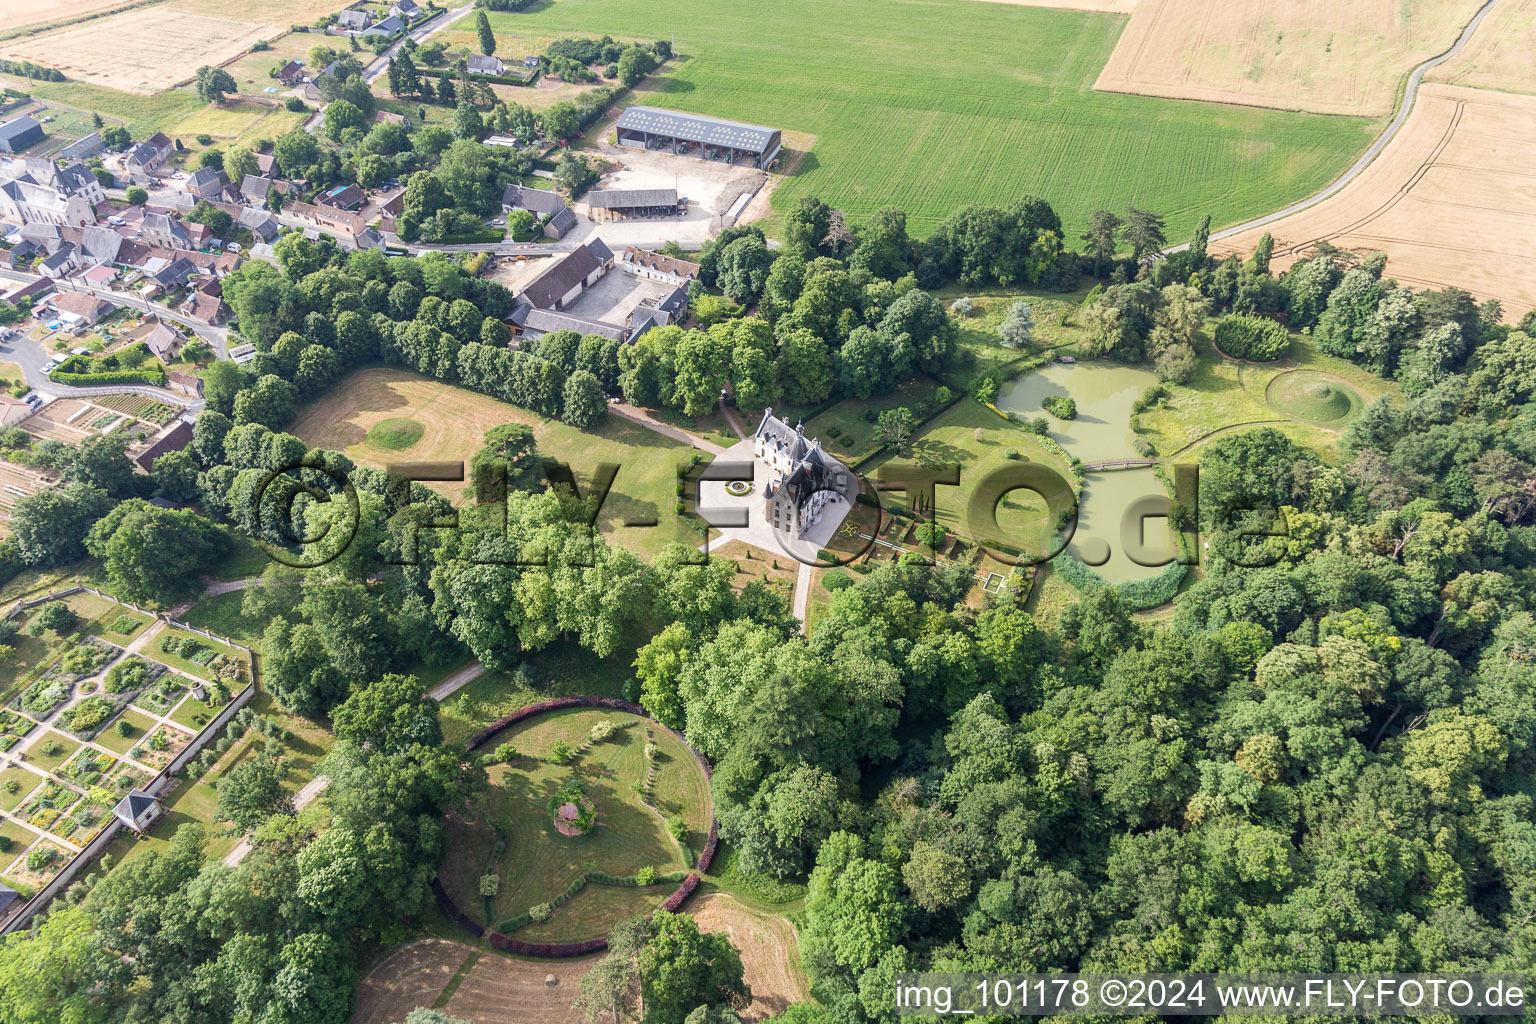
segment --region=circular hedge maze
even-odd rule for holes
[[[385,419],[374,425],[366,434],[366,441],[370,446],[381,449],[397,451],[411,447],[421,439],[424,433],[424,425],[414,419],[397,417]]]
[[[466,918],[492,932],[531,944],[567,944],[603,938],[620,920],[656,909],[683,884],[707,842],[712,822],[711,788],[704,768],[681,738],[644,716],[614,709],[581,707],[552,710],[522,719],[485,740],[474,752],[488,760],[489,787],[482,808],[471,816],[450,815],[445,822],[448,852],[438,875],[443,890]]]
[[[1357,392],[1338,378],[1317,371],[1303,369],[1281,374],[1271,382],[1266,393],[1266,399],[1275,410],[1291,418],[1315,425],[1338,429],[1347,424],[1363,407],[1363,401]]]

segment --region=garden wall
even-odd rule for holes
[[[61,892],[116,839],[118,832],[125,826],[114,816],[99,834],[63,868],[58,876],[36,893],[9,922],[0,927],[0,935],[12,933],[23,928]],[[182,752],[147,784],[144,791],[158,799],[169,790],[173,777],[216,736],[256,693],[256,687],[253,681],[248,683],[192,741]]]
[[[548,712],[569,708],[600,708],[627,712],[651,721],[677,738],[694,757],[707,778],[713,778],[709,762],[693,748],[681,733],[657,721],[640,705],[620,699],[592,696],[555,698],[526,706],[500,719],[473,735],[466,743],[466,750],[476,750],[511,725]],[[449,918],[474,937],[486,939],[497,949],[523,956],[550,958],[578,957],[601,951],[607,947],[606,937],[572,943],[531,943],[487,929],[473,921],[457,906],[435,876],[431,884],[436,901]],[[674,912],[685,904],[701,882],[700,873],[707,872],[718,847],[718,821],[712,817],[706,842],[697,862],[697,870],[689,874],[662,906],[665,911]]]
[[[173,778],[219,734],[241,708],[249,702],[256,692],[255,656],[251,649],[232,640],[167,618],[167,623],[244,652],[247,656],[250,670],[250,680],[191,741],[188,746],[147,784],[144,791],[158,799],[170,789]],[[66,864],[57,877],[37,892],[10,920],[0,927],[0,935],[11,933],[24,927],[40,912],[114,841],[123,824],[114,816],[97,836]],[[27,609],[77,593],[86,592],[146,614],[144,609],[89,586],[75,586],[28,601],[17,601],[2,617],[8,619]]]

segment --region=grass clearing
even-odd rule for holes
[[[1065,461],[1031,432],[969,398],[953,406],[914,437],[907,460],[885,455],[866,471],[873,477],[887,464],[894,470],[903,460],[925,467],[960,465],[960,486],[937,486],[934,513],[936,521],[966,542],[971,552],[972,529],[985,522],[979,506],[995,507],[998,525],[1004,535],[1018,538],[1023,549],[1043,551],[1052,532],[1045,502],[1029,492],[1016,490],[999,501],[987,479],[997,470],[1010,466],[1042,466],[1069,480],[1073,477]],[[880,494],[882,506],[905,514],[911,511],[905,491],[893,491]],[[886,535],[884,539],[915,550],[918,543]],[[1067,498],[1053,493],[1052,511]],[[888,557],[890,549],[873,549],[876,557]],[[904,530],[909,520],[897,519],[895,527]]]
[[[156,725],[154,720],[141,713],[130,708],[121,715],[118,721],[127,721],[132,728],[132,733],[126,737],[119,734],[117,722],[102,730],[95,740],[97,744],[119,755],[127,755],[128,751],[145,740]]]
[[[540,452],[571,467],[584,494],[599,463],[615,463],[621,467],[599,517],[599,527],[608,540],[650,557],[678,535],[672,512],[676,466],[692,449],[651,430],[608,416],[598,425],[585,431],[554,420],[541,420],[536,414],[469,390],[444,384],[402,369],[371,368],[356,371],[306,409],[290,430],[311,446],[341,450],[359,464],[379,468],[393,462],[368,443],[368,434],[383,420],[408,417],[424,425],[424,436],[411,447],[410,461],[462,461],[467,465],[491,427],[514,422],[532,426]],[[466,497],[467,481],[432,484],[435,490],[456,501]],[[659,521],[658,527],[627,526],[623,523],[649,517]]]
[[[57,731],[49,730],[35,740],[22,759],[43,771],[50,773],[63,764],[79,749],[80,743]]]
[[[461,743],[487,724],[532,703],[552,697],[585,695],[623,697],[623,683],[632,677],[636,643],[629,642],[607,659],[598,660],[574,644],[558,643],[522,658],[527,674],[487,673],[465,685],[440,704],[439,719],[445,743]],[[533,685],[524,685],[520,677]]]
[[[686,871],[691,861],[668,834],[663,815],[680,815],[687,823],[689,848],[700,849],[711,817],[708,780],[690,752],[672,733],[639,716],[599,709],[571,709],[545,714],[515,725],[494,738],[495,745],[510,743],[520,754],[512,763],[489,768],[492,786],[486,797],[486,817],[498,823],[508,838],[502,855],[494,856],[496,833],[486,819],[471,823],[452,815],[447,821],[449,852],[440,871],[446,888],[470,917],[485,917],[477,882],[483,873],[493,870],[502,877],[491,926],[525,912],[533,905],[552,901],[585,872],[596,871],[625,878],[648,866],[659,874]],[[517,937],[532,941],[575,941],[605,934],[617,921],[660,904],[675,887],[675,882],[645,887],[590,884],[543,921],[517,929]],[[571,776],[580,780],[597,811],[596,825],[584,836],[562,836],[553,824],[545,803]],[[559,765],[544,760],[559,741],[576,748],[597,723],[605,720],[621,726],[619,732]],[[657,748],[654,799],[661,812],[646,805],[632,788],[647,778],[647,735]]]
[[[187,612],[184,620],[189,624],[232,639],[258,650],[265,622],[245,617],[241,612],[244,595],[243,591],[235,591],[211,597],[198,603]]]
[[[11,811],[30,795],[44,780],[34,772],[22,766],[12,764],[0,771],[0,811]],[[8,789],[13,782],[17,785],[14,793]]]
[[[1269,364],[1244,363],[1222,357],[1205,337],[1198,341],[1199,364],[1193,377],[1186,385],[1167,385],[1168,399],[1140,414],[1140,435],[1152,442],[1161,456],[1177,455],[1181,461],[1191,461],[1197,448],[1215,435],[1243,426],[1271,426],[1296,438],[1331,460],[1339,433],[1367,402],[1394,390],[1394,386],[1347,361],[1318,353],[1309,339],[1293,335],[1288,356]],[[1304,394],[1307,386],[1325,382],[1337,394],[1334,401]],[[1330,408],[1339,414],[1331,417],[1313,415]]]
[[[771,208],[780,216],[803,196],[818,195],[859,223],[887,204],[903,207],[914,234],[927,234],[940,219],[968,203],[1001,203],[1008,197],[1037,193],[1055,206],[1074,245],[1094,208],[1148,207],[1167,215],[1170,239],[1184,238],[1204,212],[1219,226],[1274,209],[1320,188],[1367,145],[1377,126],[1373,121],[1097,92],[1092,89],[1126,22],[1117,16],[960,0],[895,0],[875,6],[854,0],[791,0],[771,5],[725,5],[699,0],[675,0],[660,23],[653,7],[616,0],[557,0],[520,13],[492,13],[489,21],[499,34],[548,38],[571,34],[655,38],[675,27],[677,60],[633,94],[634,101],[767,125],[818,138],[795,175],[779,184]]]

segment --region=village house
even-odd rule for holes
[[[128,334],[124,339],[128,343],[142,343],[155,357],[164,361],[174,360],[183,346],[185,339],[174,329],[157,319],[145,323]]]
[[[505,74],[505,64],[498,57],[476,54],[472,54],[467,57],[466,62],[467,71],[471,74],[498,76]]]
[[[256,238],[269,242],[279,234],[280,224],[272,214],[265,210],[257,207],[253,207],[242,211],[236,222],[242,227],[250,230]]]
[[[174,249],[192,249],[196,247],[188,226],[177,217],[161,213],[145,214],[141,223],[139,237],[145,244]]]
[[[698,277],[700,265],[652,251],[633,247],[626,247],[620,261],[620,268],[636,277],[663,282],[678,286],[684,286]]]
[[[130,173],[147,174],[161,164],[175,149],[175,143],[163,133],[158,132],[129,150],[124,159],[124,166]]]
[[[0,394],[0,427],[13,427],[32,414],[32,408],[25,402],[4,394]],[[4,904],[3,894],[0,894],[0,904]],[[0,912],[3,912],[3,905],[0,905]]]
[[[147,448],[132,458],[133,463],[145,473],[151,472],[156,461],[162,456],[171,452],[185,450],[191,443],[194,437],[192,425],[183,419],[177,419],[171,427],[155,438]]]
[[[299,82],[302,78],[303,71],[301,63],[295,60],[291,60],[276,71],[275,77],[284,87],[291,87]]]
[[[115,310],[115,306],[109,301],[89,294],[77,292],[63,292],[52,297],[50,303],[59,314],[68,316],[86,325],[95,324]]]
[[[206,326],[218,326],[224,323],[228,315],[228,310],[221,298],[222,285],[216,280],[210,280],[198,285],[179,306],[178,310],[182,315]]]
[[[359,35],[365,37],[377,37],[390,38],[404,31],[407,26],[401,18],[391,15],[362,31]]]
[[[545,221],[543,232],[547,237],[558,239],[568,233],[576,224],[575,216],[561,196],[554,192],[510,183],[505,189],[501,202],[503,212],[509,214],[516,209],[524,209]]]
[[[417,17],[421,12],[420,7],[412,0],[398,0],[388,9],[391,15],[408,21]]]
[[[315,200],[316,205],[325,206],[348,211],[356,211],[364,203],[366,196],[364,192],[353,183],[333,188],[317,196]]]
[[[59,280],[80,266],[76,247],[71,244],[64,244],[60,248],[37,264],[36,269],[39,274],[54,280]]]
[[[336,15],[336,22],[341,28],[351,31],[360,31],[366,29],[372,22],[372,14],[367,10],[343,10]]]
[[[196,171],[186,180],[185,191],[191,195],[203,199],[219,199],[229,184],[228,178],[222,171],[205,167]]]

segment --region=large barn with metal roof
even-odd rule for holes
[[[734,163],[741,160],[750,160],[752,166],[767,169],[777,160],[781,150],[782,137],[779,129],[730,121],[706,116],[645,106],[630,106],[620,117],[616,125],[617,142],[621,146],[640,149],[666,150]]]

